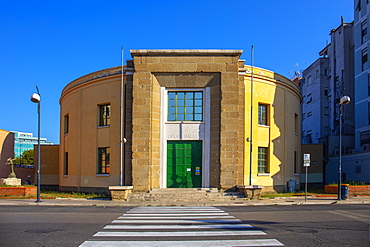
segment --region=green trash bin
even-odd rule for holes
[[[349,184],[341,184],[341,200],[344,200],[349,199]]]

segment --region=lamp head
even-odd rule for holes
[[[345,105],[349,103],[350,103],[350,97],[348,96],[344,96],[340,99],[340,103],[341,105]]]
[[[36,93],[33,93],[31,96],[31,101],[35,103],[39,103],[41,100],[40,95]]]

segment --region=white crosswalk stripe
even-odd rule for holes
[[[104,227],[103,231],[97,232],[89,241],[85,241],[80,247],[94,246],[165,246],[163,247],[172,246],[187,247],[194,246],[285,246],[276,239],[259,239],[267,234],[262,231],[254,228],[254,227],[239,220],[220,209],[213,207],[137,207],[128,211],[110,224]]]

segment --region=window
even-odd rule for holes
[[[64,162],[63,175],[68,175],[68,152],[65,152],[64,157]]]
[[[364,131],[366,132],[361,132],[360,135],[360,145],[362,146],[368,144],[370,144],[370,131]]]
[[[294,151],[294,174],[297,174],[298,172],[298,168],[297,155],[297,151]]]
[[[168,121],[203,121],[203,91],[180,91],[176,92],[172,91],[168,91]]]
[[[110,104],[105,104],[107,105],[99,105],[99,126],[109,126],[110,124]]]
[[[361,0],[358,0],[358,2],[355,9],[357,11],[361,11]]]
[[[324,114],[325,116],[329,116],[329,107],[324,107]]]
[[[362,169],[361,165],[356,165],[355,169],[355,173],[362,173]]]
[[[368,96],[370,96],[370,74],[368,74]]]
[[[307,102],[305,103],[310,104],[312,101],[312,93],[308,94],[307,98]]]
[[[266,147],[258,147],[258,173],[268,173],[268,148]]]
[[[295,114],[295,133],[298,134],[299,123],[299,119],[298,114]]]
[[[68,134],[69,132],[69,116],[68,114],[64,116],[64,134]]]
[[[310,76],[308,77],[307,78],[307,84],[309,87],[312,83],[312,77]]]
[[[370,126],[370,102],[368,102],[368,123]]]
[[[365,47],[362,51],[362,70],[365,71],[363,70],[367,69],[368,63],[367,64],[368,60],[368,49],[366,48]]]
[[[259,104],[258,107],[258,125],[261,125],[268,126],[268,105],[263,104]]]
[[[366,20],[362,22],[361,27],[362,31],[361,29],[361,36],[362,44],[366,42],[367,40],[367,20]]]
[[[312,115],[312,111],[311,111],[307,113],[307,117],[311,117]]]
[[[108,147],[101,147],[103,148],[98,148],[98,163],[97,174],[109,174],[110,172],[110,148]]]

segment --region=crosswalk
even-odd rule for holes
[[[126,246],[185,247],[196,246],[205,247],[212,246],[216,247],[227,246],[285,246],[276,239],[270,239],[263,237],[267,234],[253,227],[230,215],[224,211],[215,207],[135,207],[113,221],[102,230],[98,232],[89,240],[84,242],[81,247],[94,247],[98,246],[105,247]]]

